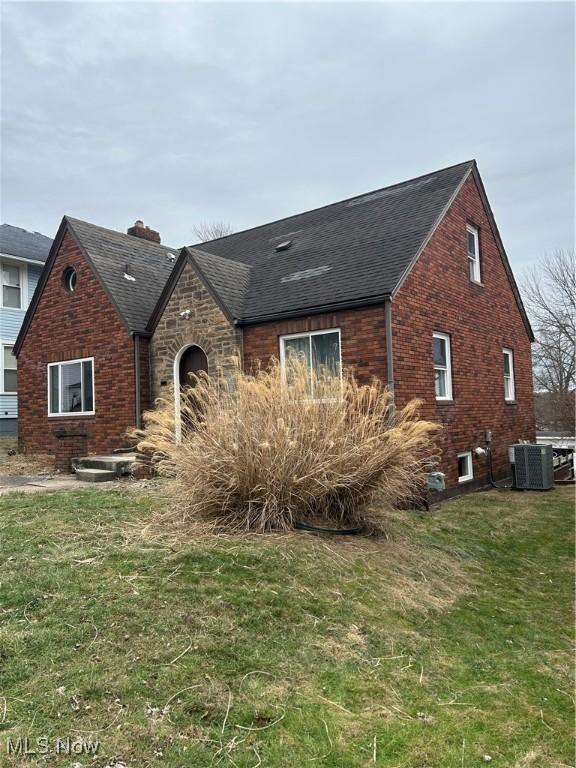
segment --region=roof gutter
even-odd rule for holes
[[[348,309],[352,309],[381,304],[390,298],[390,294],[384,294],[364,298],[304,308],[297,310],[275,313],[237,320],[235,324],[239,326],[248,326],[268,322],[296,318]]]
[[[39,266],[43,266],[47,262],[40,259],[36,259],[29,257],[18,256],[18,255],[0,252],[0,257],[2,258],[11,259],[33,265]]]

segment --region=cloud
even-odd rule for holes
[[[547,250],[573,244],[572,215],[574,199],[574,6],[562,3],[354,4],[4,3],[2,35],[2,220],[53,234],[64,212],[122,230],[139,217],[161,232],[165,241],[175,246],[192,241],[194,222],[215,219],[229,221],[238,229],[321,205],[476,156],[513,265],[523,266]]]

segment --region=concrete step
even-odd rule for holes
[[[95,482],[93,483],[112,481],[116,480],[117,476],[115,472],[110,470],[95,468],[77,468],[75,471],[77,479],[86,482]]]
[[[80,457],[72,459],[72,464],[75,468],[84,469],[95,469],[109,471],[114,473],[116,478],[130,473],[133,465],[136,460],[136,454],[122,454],[116,455],[112,455],[96,455],[84,457]]]

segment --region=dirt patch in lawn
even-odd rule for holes
[[[13,455],[0,455],[0,475],[7,476],[40,476],[53,475],[57,473],[54,464],[54,457],[48,454],[26,455],[17,453]]]

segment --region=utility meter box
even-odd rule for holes
[[[440,491],[444,491],[446,487],[445,482],[445,474],[441,472],[437,471],[436,472],[432,472],[427,475],[427,486],[428,490]]]

